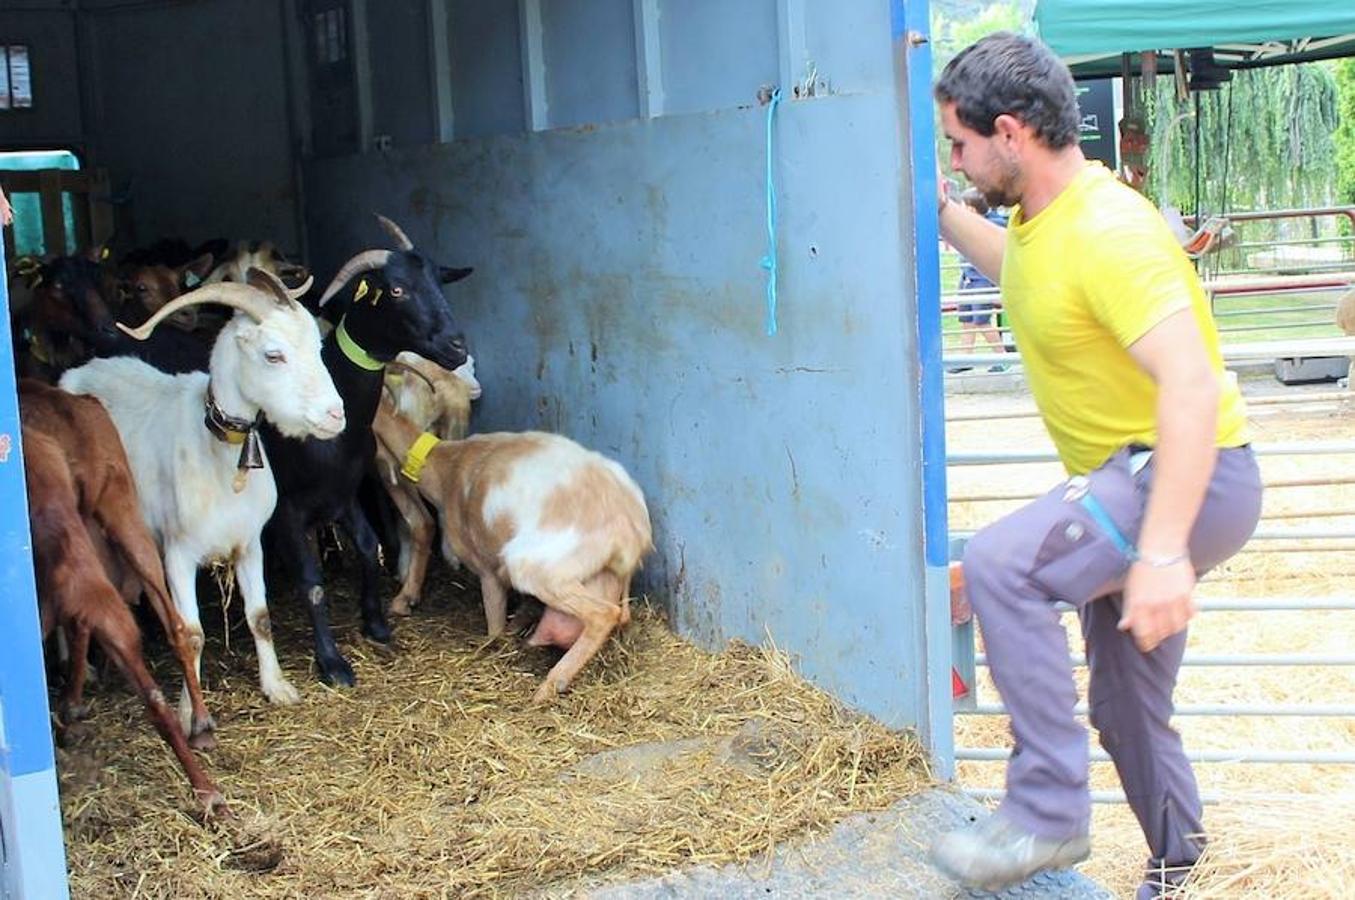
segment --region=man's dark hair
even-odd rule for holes
[[[1080,118],[1073,79],[1067,67],[1046,45],[1035,39],[1008,32],[998,32],[987,36],[963,50],[947,64],[934,89],[935,98],[942,103],[954,103],[957,117],[962,124],[988,138],[995,133],[994,120],[1000,115],[1009,114],[1034,129],[1041,141],[1055,150],[1078,142]]]

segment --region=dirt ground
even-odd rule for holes
[[[1206,809],[1206,825],[1222,859],[1230,853],[1264,863],[1248,873],[1239,858],[1202,878],[1194,897],[1350,897],[1349,869],[1355,865],[1355,843],[1341,837],[1326,883],[1294,883],[1292,860],[1320,822],[1347,821],[1355,793],[1355,765],[1197,763],[1201,789],[1223,801]],[[1302,597],[1355,598],[1355,540],[1325,539],[1308,541],[1253,541],[1241,554],[1202,581],[1199,596],[1247,598]],[[1193,623],[1186,655],[1287,653],[1349,655],[1355,612],[1335,611],[1204,612]],[[1177,704],[1355,704],[1355,670],[1348,666],[1229,666],[1183,668],[1176,694]],[[1329,480],[1341,483],[1301,487],[1267,487],[1260,529],[1330,530],[1355,534],[1355,486],[1351,477],[1352,454],[1260,458],[1265,483],[1288,480]],[[1175,723],[1190,750],[1349,751],[1355,748],[1355,719],[1341,718],[1178,716]],[[948,425],[948,451],[1053,449],[1037,418],[996,418],[1034,408],[1026,394],[975,394],[948,397],[948,415],[985,417]],[[965,501],[965,496],[1043,492],[1062,478],[1057,464],[951,468],[951,529],[973,529],[1019,504],[1015,501]],[[1122,896],[1131,896],[1148,851],[1127,805],[1095,806],[1092,859],[1081,869]],[[1355,437],[1355,403],[1252,405],[1253,437],[1259,443],[1352,441]],[[964,716],[957,719],[957,746],[1010,746],[1005,716]],[[1243,380],[1247,397],[1306,396],[1332,392],[1333,385],[1283,389],[1267,375]],[[1000,789],[1003,764],[970,762],[959,766],[962,784]],[[1109,763],[1093,763],[1093,790],[1118,790],[1118,779]],[[997,702],[997,691],[981,673],[979,695],[981,702]],[[1081,641],[1074,616],[1067,616],[1071,649],[1080,653]],[[1085,702],[1085,669],[1078,675]],[[1328,515],[1295,519],[1295,513]]]

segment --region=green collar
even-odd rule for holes
[[[357,366],[369,371],[380,371],[385,364],[369,355],[365,350],[358,345],[348,333],[345,326],[345,320],[341,319],[336,331],[336,339],[339,347],[348,360]]]

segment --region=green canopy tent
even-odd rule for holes
[[[1122,55],[1159,51],[1158,68],[1165,72],[1171,70],[1173,49],[1212,48],[1215,63],[1229,69],[1249,68],[1355,55],[1355,0],[1166,0],[1038,0],[1033,20],[1038,34],[1071,68],[1076,79],[1103,78],[1121,74],[1126,62]]]

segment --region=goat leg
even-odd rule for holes
[[[623,586],[619,577],[608,571],[593,577],[587,584],[577,582],[563,586],[540,583],[530,586],[524,583],[522,587],[537,596],[548,606],[577,618],[583,623],[582,633],[550,671],[533,698],[536,703],[548,702],[567,690],[575,676],[596,654],[619,624],[622,616]]]
[[[146,668],[142,658],[139,633],[125,605],[106,607],[105,615],[96,619],[92,625],[97,640],[133,686],[144,702],[151,722],[175,754],[207,814],[229,815],[224,798],[202,769],[187,742],[161,691]]]
[[[359,504],[357,498],[353,497],[348,501],[339,517],[339,523],[348,533],[358,551],[362,577],[360,599],[362,619],[362,633],[370,639],[382,644],[390,643],[392,636],[378,592],[380,575],[377,535]]]
[[[394,615],[409,615],[412,608],[421,602],[421,592],[431,554],[433,538],[433,522],[420,495],[404,484],[389,485],[384,483],[392,500],[408,528],[409,564],[400,591],[390,604],[390,612]]]
[[[88,708],[83,702],[83,692],[88,668],[87,663],[88,650],[91,636],[87,626],[76,623],[72,625],[73,638],[69,648],[67,679],[61,699],[61,717],[64,724],[68,725],[73,722],[85,718],[88,713]]]
[[[246,544],[238,556],[235,569],[236,577],[243,599],[247,622],[254,639],[259,668],[261,688],[271,702],[281,705],[292,705],[301,702],[301,694],[286,678],[279,665],[273,640],[263,570],[263,552],[260,540],[256,538]]]
[[[192,636],[169,595],[164,568],[156,545],[138,517],[119,515],[114,510],[98,510],[96,515],[110,543],[117,548],[126,567],[136,574],[184,673],[184,685],[189,697],[191,710],[189,742],[196,749],[210,749],[216,745],[215,732],[216,723],[207,710],[198,675],[197,664],[203,639],[200,630]]]
[[[310,617],[314,646],[314,658],[321,682],[332,686],[353,687],[357,679],[351,666],[340,652],[334,639],[330,622],[328,602],[322,583],[322,570],[317,555],[308,539],[306,528],[291,508],[280,502],[270,527],[274,529],[277,549],[288,563],[296,579],[299,596]]]

